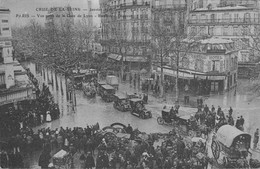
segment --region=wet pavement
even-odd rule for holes
[[[157,124],[156,118],[161,115],[161,110],[164,105],[171,106],[173,105],[173,100],[168,100],[164,101],[164,99],[158,98],[152,95],[149,95],[149,101],[147,106],[146,104],[147,109],[152,111],[153,118],[144,120],[134,116],[129,112],[121,112],[113,108],[113,104],[104,102],[99,96],[92,99],[85,97],[82,91],[76,91],[77,106],[75,112],[72,111],[71,105],[66,96],[66,86],[65,77],[45,68],[37,72],[34,65],[27,65],[35,75],[40,82],[43,83],[48,84],[51,92],[54,96],[56,104],[57,102],[61,111],[61,118],[50,123],[44,124],[34,129],[49,127],[53,129],[61,127],[76,127],[74,126],[85,127],[88,125],[93,125],[98,122],[102,128],[116,122],[124,123],[125,125],[130,124],[135,128],[148,133],[160,132],[162,133],[171,131],[171,126],[162,126]],[[259,119],[260,121],[260,98],[252,99],[248,96],[238,95],[231,92],[225,95],[219,95],[213,96],[205,100],[205,102],[208,106],[215,105],[215,107],[220,106],[225,110],[228,110],[231,105],[233,109],[235,117],[239,115],[243,115],[245,119],[245,130],[252,135],[256,128],[260,128]],[[141,90],[135,89],[125,82],[119,85],[119,93],[139,93]],[[31,168],[36,168],[39,152],[34,154],[27,164],[31,166]],[[197,110],[193,108],[181,107],[180,111],[180,115],[184,115],[192,113]]]

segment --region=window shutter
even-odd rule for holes
[[[211,61],[208,61],[207,65],[208,69],[208,72],[211,71],[212,67],[211,69]]]
[[[220,72],[223,72],[224,68],[223,64],[224,64],[222,60],[220,62]]]

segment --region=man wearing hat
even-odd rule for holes
[[[95,167],[94,157],[91,155],[91,152],[87,152],[86,163],[85,167],[86,165],[86,169],[93,169],[91,168]]]

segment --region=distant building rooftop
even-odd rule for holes
[[[234,10],[239,10],[252,9],[256,7],[237,6],[224,6],[226,7],[222,7],[206,8],[198,8],[193,10],[193,12],[197,12],[208,11],[219,11]]]

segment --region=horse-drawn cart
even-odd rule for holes
[[[73,159],[69,152],[67,152],[64,150],[60,150],[60,151],[56,153],[53,157],[53,164],[55,169],[68,169],[72,168]]]
[[[241,131],[236,128],[236,127],[228,125],[223,125],[223,126],[219,128],[216,134],[213,138],[211,146],[212,152],[214,157],[218,164],[222,165],[226,168],[249,168],[249,165],[247,160],[246,159],[248,156],[250,152],[249,151],[251,140],[251,135],[247,133]]]

